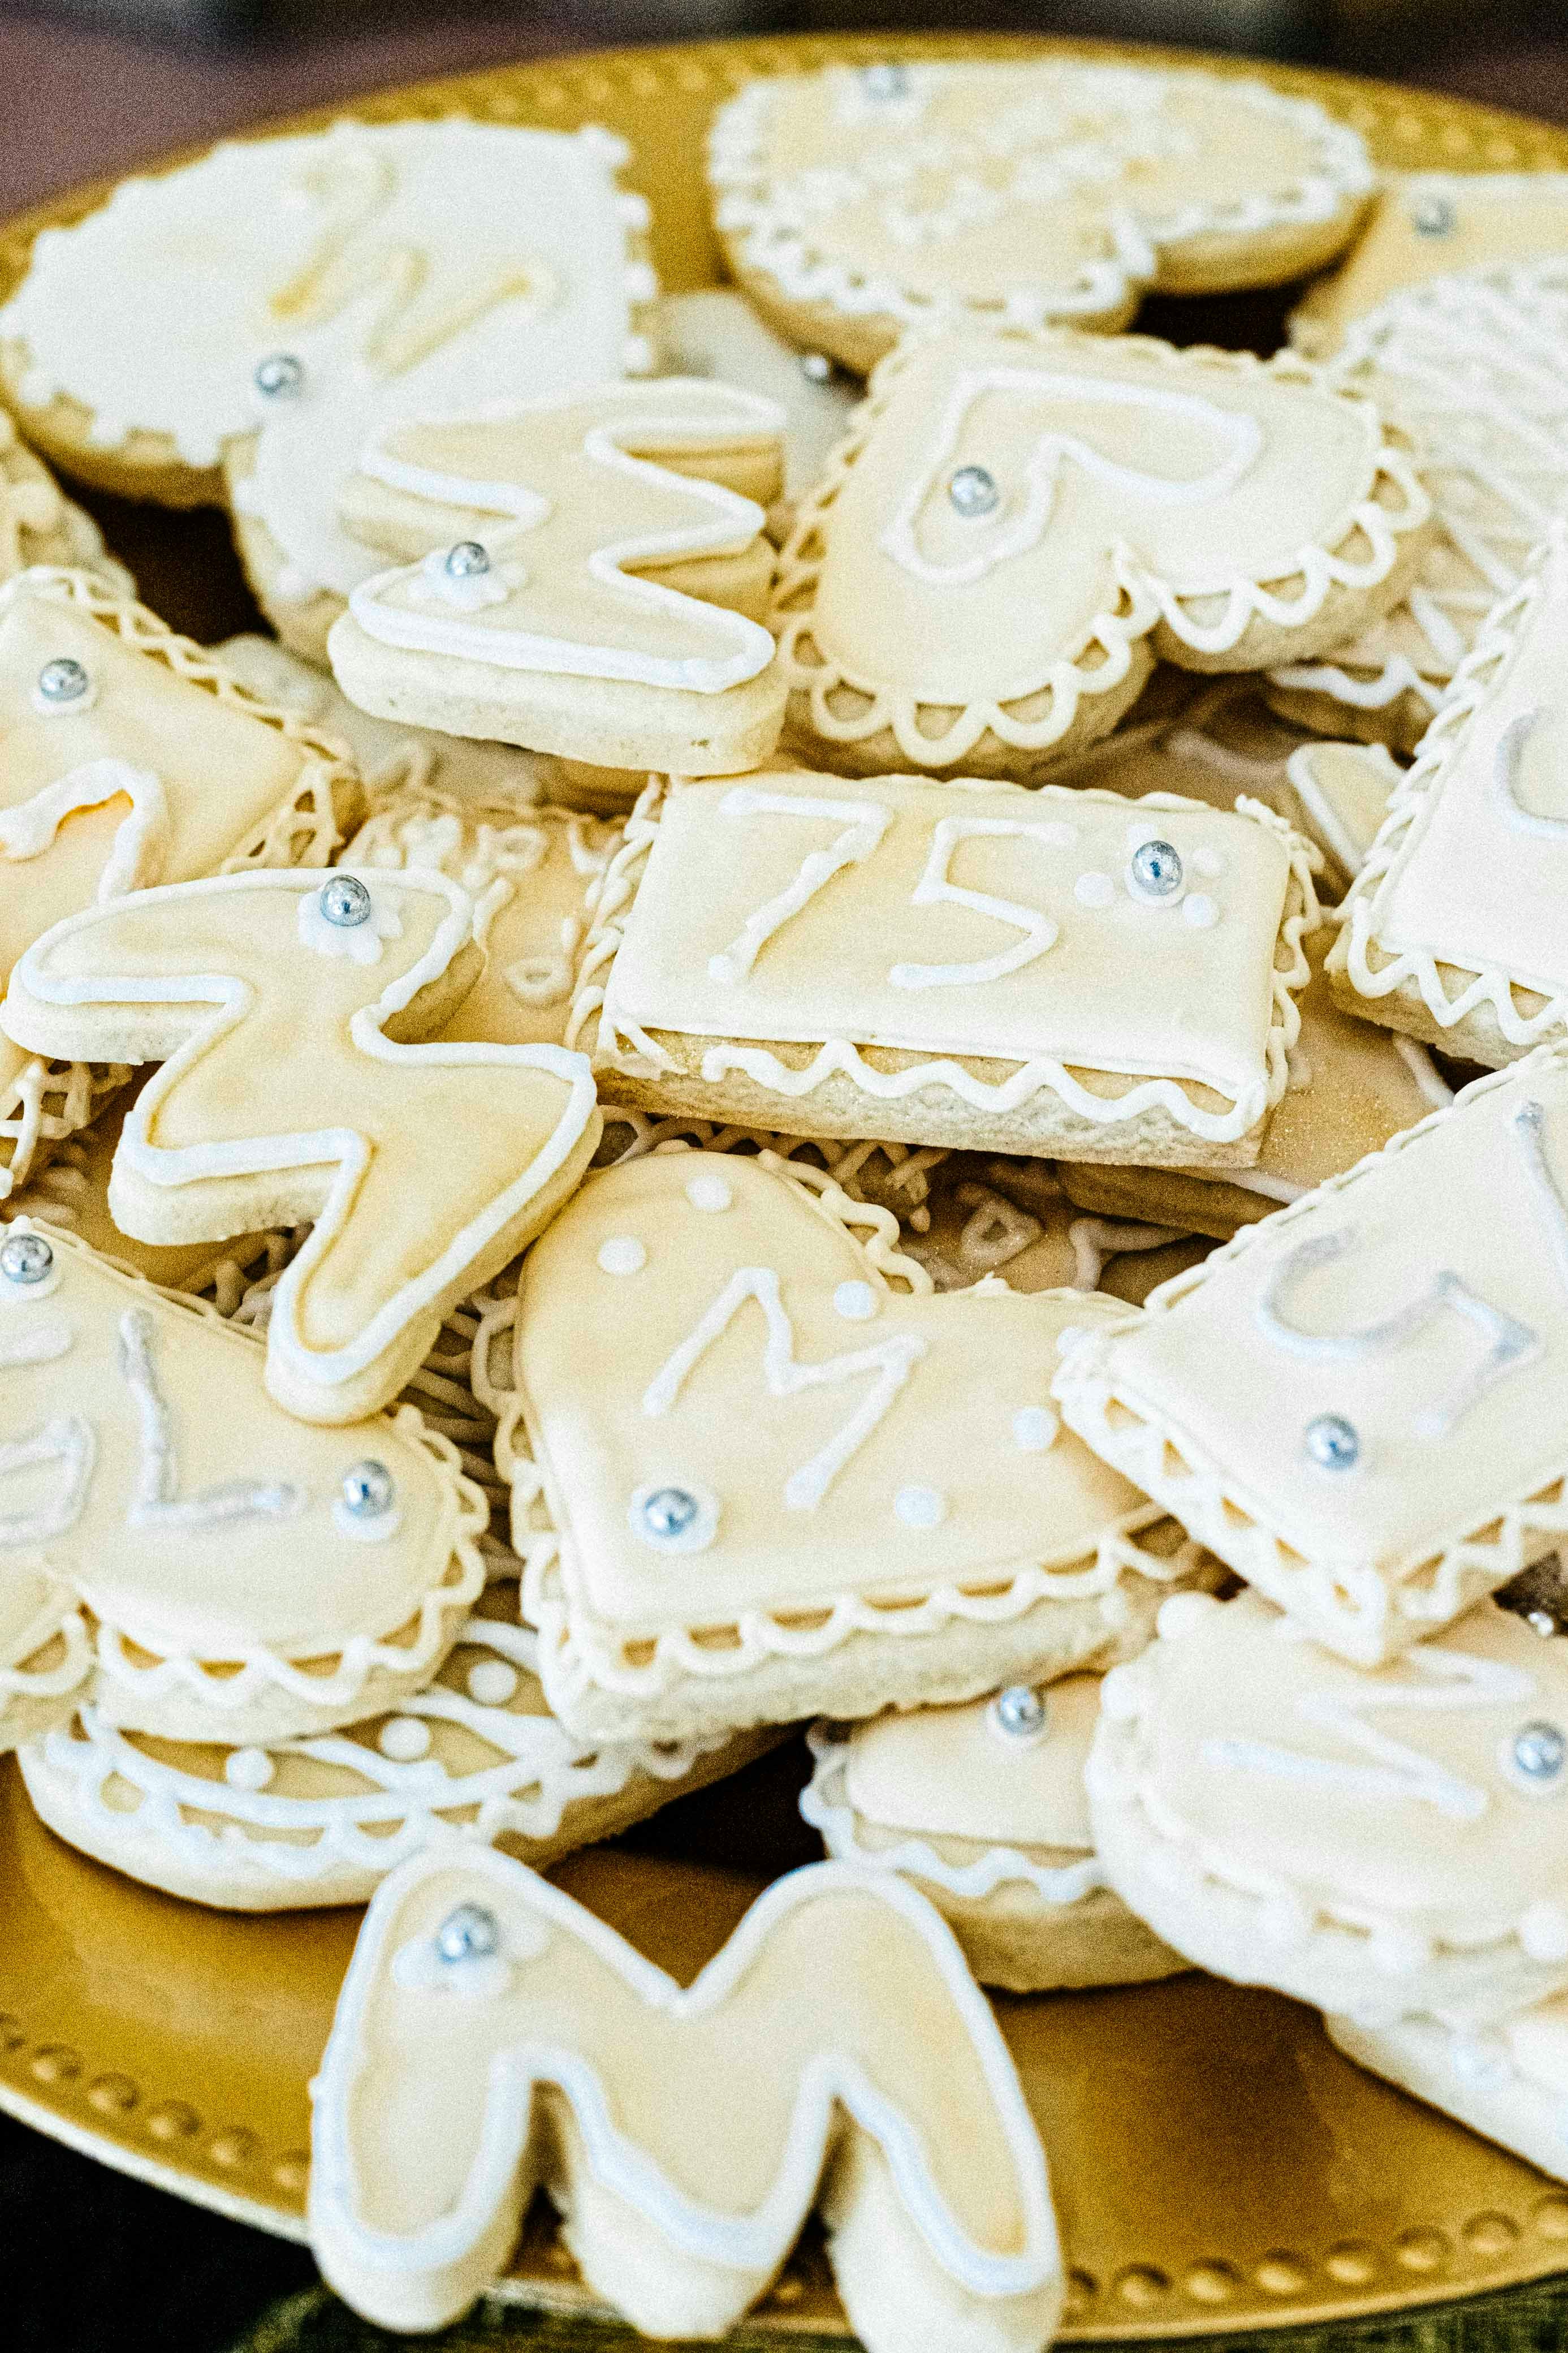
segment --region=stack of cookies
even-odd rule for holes
[[[1568,1526],[1568,201],[1555,178],[1375,180],[1359,138],[1310,102],[1204,73],[1052,62],[876,65],[750,84],[715,119],[709,176],[734,290],[660,299],[619,142],[446,119],[225,145],[39,238],[0,332],[0,1732],[49,1828],[98,1860],[189,1901],[253,1911],[371,1901],[320,2084],[310,2219],[328,2278],[378,2321],[437,2327],[493,2280],[542,2185],[592,2286],[656,2336],[720,2334],[765,2289],[815,2204],[850,2320],[869,2348],[1029,2353],[1055,2330],[1064,2286],[1044,2151],[980,1983],[1037,1995],[1202,1968],[1313,2002],[1345,2052],[1561,2176],[1568,2166],[1568,1664],[1553,1556]],[[539,1873],[810,1726],[805,1812],[831,1858],[776,1883],[693,1988],[681,1990]],[[270,636],[201,649],[150,613],[42,460],[84,483],[176,507],[223,502]],[[1285,284],[1352,252],[1271,359],[1128,333],[1141,299]]]

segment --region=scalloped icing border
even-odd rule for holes
[[[1309,132],[1319,168],[1283,198],[1250,194],[1226,201],[1192,202],[1159,224],[1138,221],[1125,204],[1106,208],[1103,223],[1113,250],[1105,261],[1079,264],[1070,283],[1010,289],[1004,306],[1007,326],[1032,330],[1050,324],[1117,320],[1129,314],[1159,275],[1162,255],[1195,240],[1230,235],[1241,237],[1330,220],[1343,206],[1352,213],[1374,188],[1374,176],[1361,135],[1310,100],[1288,97],[1258,79],[1225,79],[1226,96]],[[823,303],[850,319],[886,314],[904,327],[995,321],[996,304],[954,293],[942,303],[885,275],[869,276],[826,254],[780,208],[766,147],[769,121],[784,82],[826,81],[826,75],[781,75],[750,81],[715,112],[709,132],[706,164],[716,227],[734,270],[771,279],[781,301]],[[1143,69],[1119,63],[1113,70],[1169,87],[1215,90],[1217,78],[1203,72]],[[1095,59],[1044,60],[1049,69],[1096,71]],[[918,69],[927,76],[966,70],[921,58]]]
[[[1007,702],[931,703],[855,675],[826,657],[808,661],[797,649],[811,633],[816,584],[826,557],[827,520],[846,478],[870,438],[900,375],[919,355],[920,343],[900,344],[878,364],[845,440],[832,452],[819,483],[801,500],[780,557],[769,619],[778,637],[778,661],[793,701],[805,697],[812,733],[822,742],[845,745],[889,731],[914,770],[947,768],[969,755],[984,736],[1011,750],[1042,751],[1059,742],[1072,727],[1082,695],[1107,692],[1125,681],[1138,646],[1163,622],[1182,642],[1213,654],[1236,645],[1254,618],[1285,628],[1313,618],[1333,586],[1368,587],[1387,577],[1400,559],[1399,537],[1427,523],[1432,505],[1409,454],[1391,445],[1384,427],[1369,478],[1331,543],[1307,542],[1285,568],[1272,567],[1268,586],[1237,574],[1227,587],[1188,601],[1134,564],[1128,549],[1117,547],[1112,565],[1121,602],[1089,621],[1077,654],[1054,658]],[[1199,360],[1242,375],[1259,372],[1373,410],[1365,395],[1330,383],[1325,373],[1287,349],[1270,359],[1200,345],[1183,348],[1142,335],[1118,339],[1118,343],[1174,368]],[[1226,617],[1218,624],[1200,623],[1186,609],[1223,593],[1227,598]],[[866,706],[853,718],[832,711],[829,698],[846,691]],[[1359,534],[1373,551],[1363,563],[1336,553]],[[1397,510],[1379,504],[1374,492],[1386,480],[1400,493]],[[1020,352],[1050,350],[1048,334],[1018,338]],[[1049,699],[1043,716],[1031,720],[1016,714],[1043,694]],[[1087,659],[1097,648],[1104,659],[1095,666]]]
[[[1184,1537],[1166,1554],[1146,1549],[1139,1539],[1152,1529],[1171,1527],[1171,1516],[1159,1504],[1142,1504],[1068,1563],[1000,1565],[979,1593],[944,1583],[917,1599],[879,1603],[865,1594],[846,1593],[801,1611],[752,1610],[721,1625],[672,1628],[652,1638],[620,1638],[584,1619],[566,1595],[558,1531],[546,1500],[544,1478],[526,1436],[523,1395],[515,1386],[510,1350],[498,1369],[496,1345],[515,1320],[515,1298],[488,1316],[476,1346],[476,1389],[497,1412],[496,1461],[511,1493],[512,1545],[522,1564],[521,1615],[537,1630],[546,1688],[579,1693],[594,1688],[626,1697],[653,1698],[689,1680],[713,1684],[774,1659],[821,1659],[860,1633],[897,1637],[934,1633],[955,1622],[981,1625],[1013,1621],[1044,1601],[1109,1599],[1130,1572],[1159,1584],[1176,1584],[1201,1566],[1203,1546]],[[878,1271],[919,1295],[935,1289],[928,1270],[900,1251],[898,1219],[875,1203],[855,1201],[825,1172],[793,1164],[764,1149],[762,1164],[792,1181],[830,1219],[848,1231],[869,1227],[872,1238],[858,1241]]]
[[[1415,985],[1421,1002],[1452,1050],[1495,1062],[1494,1024],[1513,1060],[1568,1027],[1568,982],[1551,997],[1501,967],[1439,958],[1425,949],[1385,949],[1377,931],[1375,898],[1427,804],[1443,791],[1450,765],[1462,754],[1468,725],[1484,708],[1497,674],[1516,649],[1518,634],[1544,590],[1544,575],[1538,566],[1490,614],[1474,648],[1458,670],[1413,765],[1392,795],[1383,825],[1340,910],[1341,928],[1327,965],[1341,999],[1354,991],[1352,1009],[1394,1027],[1405,1026],[1376,1007]],[[1532,1000],[1540,1009],[1526,1013],[1517,1002],[1516,991]]]
[[[1101,1097],[1079,1086],[1066,1065],[1047,1058],[1019,1063],[994,1089],[994,1107],[1010,1107],[1021,1079],[1034,1082],[1022,1102],[1049,1092],[1084,1121],[1110,1131],[1154,1109],[1206,1143],[1234,1142],[1248,1136],[1280,1100],[1289,1083],[1289,1055],[1300,1036],[1300,1018],[1295,997],[1311,978],[1303,942],[1323,921],[1313,882],[1321,854],[1266,805],[1238,794],[1232,812],[1275,833],[1288,851],[1289,873],[1271,976],[1272,1009],[1265,1043],[1266,1078],[1223,1113],[1209,1113],[1192,1101],[1185,1082],[1174,1077],[1134,1082],[1121,1096]],[[586,1052],[596,1071],[619,1068],[616,1040],[604,1044],[602,1016],[610,976],[656,839],[661,807],[676,779],[655,776],[645,788],[626,822],[625,837],[588,905],[589,925],[579,958],[565,1038],[567,1047]],[[842,1077],[861,1091],[871,1120],[876,1101],[890,1093],[900,1096],[942,1085],[945,1072],[956,1070],[984,1086],[986,1065],[970,1055],[945,1056],[910,1065],[880,1087],[861,1083],[869,1072],[853,1041],[823,1040],[816,1050],[820,1057],[837,1049],[833,1064],[819,1078]],[[1079,797],[1121,809],[1209,809],[1183,796],[1156,792],[1134,800],[1103,788],[1083,786]],[[653,1039],[638,1030],[627,1033],[636,1050],[658,1065],[668,1061]],[[986,792],[1008,789],[983,780],[955,779],[961,788]],[[777,1090],[780,1105],[801,1105],[810,1095]],[[723,1094],[722,1080],[712,1082],[715,1094]]]
[[[1119,1334],[1088,1335],[1060,1366],[1051,1388],[1067,1422],[1098,1454],[1164,1507],[1198,1540],[1341,1656],[1370,1667],[1435,1631],[1542,1557],[1568,1529],[1568,1459],[1542,1483],[1489,1508],[1473,1524],[1390,1568],[1338,1567],[1306,1559],[1270,1530],[1226,1479],[1209,1452],[1174,1436],[1130,1401],[1110,1370],[1110,1354]],[[1451,1113],[1445,1106],[1300,1199],[1278,1209],[1151,1293],[1142,1314],[1167,1313],[1220,1266],[1310,1210],[1321,1197],[1342,1192],[1364,1173],[1411,1146]],[[1459,1102],[1517,1079],[1518,1064],[1466,1088]],[[1568,1048],[1547,1048],[1542,1054],[1568,1063]],[[1391,1612],[1398,1640],[1390,1645]]]

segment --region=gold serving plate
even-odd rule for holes
[[[1568,2271],[1568,2190],[1360,2071],[1335,2053],[1308,2009],[1194,1973],[1152,1987],[996,2001],[1049,2152],[1072,2277],[1068,2341],[1177,2338],[1402,2310]],[[13,1763],[0,1768],[0,2108],[121,2169],[268,2232],[303,2239],[311,2079],[359,1923],[355,1911],[255,1916],[214,1913],[147,1891],[75,1854],[36,1822]],[[752,76],[885,57],[1170,56],[1038,37],[883,36],[730,41],[550,59],[416,85],[265,128],[316,128],[347,112],[372,122],[461,114],[552,128],[606,123],[632,145],[631,182],[652,200],[656,263],[670,290],[712,283],[721,274],[701,184],[702,137],[711,110]],[[795,1744],[727,1783],[677,1804],[627,1841],[571,1857],[552,1876],[663,1966],[688,1979],[718,1948],[767,1880],[816,1851],[794,1810],[805,1760]],[[1204,59],[1317,100],[1364,134],[1378,163],[1393,167],[1510,170],[1568,167],[1568,132],[1463,101],[1328,73]],[[247,611],[217,518],[168,516],[93,501],[153,604],[175,625],[209,638],[246,625]],[[809,2239],[742,2335],[752,2344],[847,2337],[820,2248]],[[544,2218],[536,2215],[500,2295],[523,2306],[604,2317]],[[1276,342],[1284,304],[1273,297],[1151,309],[1149,322],[1193,337]],[[0,229],[0,298],[16,280],[37,231],[79,218],[110,193],[103,182],[66,193]]]

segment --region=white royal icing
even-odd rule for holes
[[[0,809],[0,860],[27,861],[47,852],[69,817],[121,797],[130,800],[130,812],[116,832],[112,850],[100,873],[96,897],[102,902],[158,881],[169,835],[169,804],[160,776],[117,757],[106,756],[83,764],[19,804]]]

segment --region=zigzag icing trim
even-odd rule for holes
[[[781,670],[791,692],[807,697],[812,730],[822,741],[852,744],[890,730],[901,754],[918,770],[949,766],[967,757],[986,734],[1015,749],[1041,750],[1061,740],[1074,724],[1081,696],[1107,692],[1125,681],[1137,646],[1161,620],[1185,644],[1212,654],[1236,646],[1254,619],[1287,628],[1313,619],[1333,588],[1368,586],[1386,577],[1399,559],[1400,535],[1427,522],[1431,505],[1410,456],[1383,441],[1365,494],[1347,512],[1331,546],[1310,541],[1275,569],[1273,586],[1237,575],[1228,586],[1221,620],[1199,617],[1218,589],[1188,600],[1144,573],[1123,546],[1112,557],[1119,603],[1089,622],[1079,653],[1048,661],[1005,702],[979,701],[956,712],[857,675],[825,655],[811,634],[816,586],[825,557],[826,519],[913,353],[900,346],[879,364],[847,436],[829,459],[823,478],[800,506],[781,555],[772,609]],[[1242,375],[1257,373],[1360,401],[1365,396],[1288,351],[1268,359],[1200,346],[1179,349],[1153,338],[1121,338],[1118,344],[1174,368],[1198,358]],[[1371,548],[1364,560],[1340,552],[1359,539]],[[1384,483],[1398,496],[1396,505],[1382,504],[1376,493]]]

